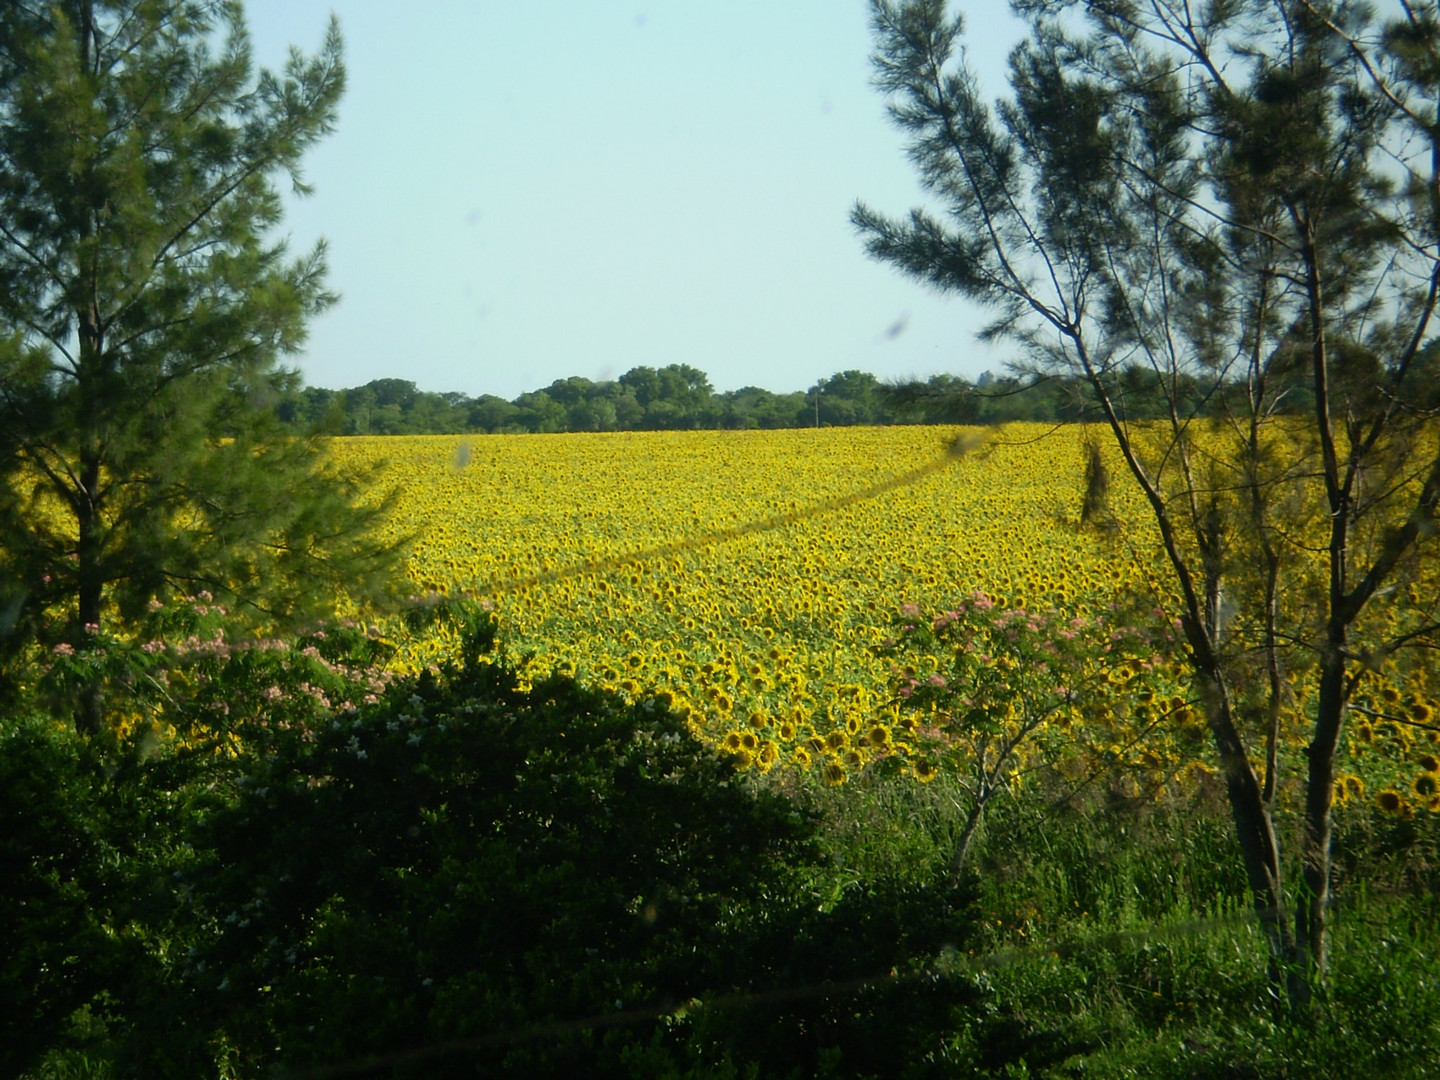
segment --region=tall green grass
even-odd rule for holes
[[[1297,1016],[1280,1005],[1267,978],[1265,944],[1255,922],[1227,812],[1214,796],[1154,804],[1097,794],[1084,801],[1064,801],[1041,787],[995,805],[966,883],[966,949],[954,962],[980,995],[967,1020],[945,1035],[944,1060],[959,1075],[1209,1080],[1213,1078],[1440,1077],[1440,879],[1433,874],[1440,827],[1435,815],[1401,821],[1367,806],[1349,806],[1338,820],[1337,883],[1329,975],[1313,1007]],[[938,889],[960,821],[964,794],[940,781],[924,787],[864,777],[838,788],[807,787],[793,793],[818,812],[828,861],[815,890],[829,898],[891,882]],[[1034,1057],[986,1065],[981,1035],[1002,1020],[1038,1049]]]

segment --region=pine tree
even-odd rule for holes
[[[1432,0],[1384,7],[1320,0],[1013,0],[1031,32],[1011,56],[1011,95],[991,108],[959,53],[964,25],[943,0],[872,1],[877,73],[925,187],[943,212],[918,209],[899,220],[858,205],[853,216],[871,254],[934,286],[980,302],[996,315],[986,334],[1019,343],[1025,369],[1082,379],[1149,509],[1176,596],[1166,616],[1176,620],[1226,788],[1255,908],[1293,1002],[1305,1002],[1326,968],[1334,771],[1347,719],[1377,682],[1424,670],[1440,639],[1440,599],[1420,567],[1437,554],[1440,466],[1432,356],[1440,291],[1440,10]],[[1123,397],[1138,378],[1160,402],[1157,422],[1129,421]],[[1301,822],[1298,865],[1285,864],[1277,822],[1290,815]]]
[[[292,52],[282,74],[254,70],[240,4],[229,0],[62,0],[0,7],[0,644],[67,640],[78,648],[101,622],[122,625],[156,598],[208,589],[266,620],[315,614],[345,591],[362,596],[380,587],[395,562],[395,551],[372,537],[379,507],[361,504],[363,477],[345,475],[326,461],[322,440],[281,431],[272,404],[298,378],[279,363],[304,342],[307,320],[335,301],[325,287],[324,244],[293,258],[273,232],[283,219],[278,177],[305,193],[300,159],[334,125],[345,78],[339,29],[333,20],[317,55]]]

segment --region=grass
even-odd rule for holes
[[[1307,1012],[1295,1016],[1279,1005],[1266,978],[1264,942],[1254,921],[1227,814],[1215,798],[1172,804],[1143,804],[1097,796],[1082,806],[1056,806],[1033,794],[997,804],[966,884],[971,933],[955,967],[981,996],[935,1059],[959,1075],[1217,1080],[1221,1078],[1434,1077],[1440,1069],[1440,906],[1431,874],[1437,831],[1435,817],[1398,823],[1370,809],[1354,809],[1341,821],[1340,850],[1345,877],[1333,918],[1330,970],[1321,994]],[[829,897],[891,880],[922,886],[939,880],[958,822],[961,793],[938,783],[923,787],[879,780],[798,792],[820,815],[829,876],[817,890]],[[1032,1057],[987,1063],[985,1046],[1002,1022],[1036,1049]]]

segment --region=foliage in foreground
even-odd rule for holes
[[[957,908],[943,896],[899,895],[891,905],[914,916],[885,925],[840,903],[833,924],[808,901],[814,830],[789,800],[757,792],[660,707],[629,704],[560,676],[522,687],[513,667],[488,651],[488,624],[473,621],[464,633],[466,663],[381,688],[335,649],[347,635],[334,629],[297,649],[209,649],[170,656],[151,720],[90,740],[38,712],[3,723],[5,948],[2,1074],[195,1075],[349,1065],[373,1055],[418,1054],[398,1075],[442,1073],[458,1055],[504,1075],[649,1075],[727,1057],[725,1027],[695,1045],[683,1016],[714,996],[885,971],[953,932]],[[805,1054],[835,1057],[851,1012],[822,1001]],[[832,934],[855,923],[857,947],[834,951]],[[214,692],[227,685],[235,708],[223,713]],[[320,688],[316,663],[339,682]],[[895,1010],[884,993],[867,1011]]]
[[[1440,1049],[1440,991],[1424,966],[1434,942],[1433,872],[1440,846],[1434,815],[1377,818],[1360,802],[1345,808],[1338,865],[1356,868],[1343,893],[1331,990],[1310,1021],[1275,1021],[1225,829],[1214,808],[1101,793],[1053,804],[1059,785],[1043,776],[995,800],[964,887],[950,888],[945,868],[963,823],[952,775],[921,786],[866,772],[835,789],[799,773],[741,774],[694,739],[681,717],[555,676],[528,682],[489,644],[490,624],[473,615],[458,623],[460,662],[376,688],[374,663],[384,650],[359,628],[332,627],[290,647],[222,648],[191,632],[147,674],[170,689],[110,740],[82,737],[36,708],[0,722],[0,1000],[0,1076],[326,1075],[322,1069],[367,1069],[374,1075],[807,1076],[1224,1076],[1348,1075],[1359,1069],[1419,1077]],[[169,617],[193,630],[194,605]]]

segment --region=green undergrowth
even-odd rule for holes
[[[1074,800],[1041,786],[996,806],[964,883],[971,930],[967,949],[941,954],[932,964],[969,980],[976,997],[964,1020],[937,1042],[928,1062],[956,1071],[933,1075],[1174,1078],[1431,1077],[1440,1058],[1440,880],[1431,874],[1440,840],[1436,815],[1399,819],[1359,805],[1337,813],[1337,883],[1328,978],[1311,1008],[1296,1016],[1280,1005],[1266,976],[1265,945],[1252,910],[1227,814],[1212,792],[1187,801]],[[921,787],[861,780],[838,788],[802,787],[795,795],[817,811],[829,860],[820,895],[873,890],[879,882],[934,883],[941,879],[959,826],[963,792],[945,788],[943,779]],[[1006,1025],[1026,1050],[1001,1063],[986,1055],[979,1037],[993,1038]]]
[[[454,619],[462,647],[451,666],[406,679],[378,679],[374,639],[339,627],[286,647],[228,648],[185,628],[185,647],[125,654],[112,642],[109,702],[127,722],[119,736],[88,740],[50,712],[71,674],[57,663],[29,705],[0,719],[0,1075],[32,1078],[430,1076],[691,1078],[1034,1077],[1272,1078],[1431,1075],[1440,1056],[1436,814],[1398,821],[1352,803],[1338,817],[1336,902],[1330,977],[1311,1010],[1293,1016],[1275,1002],[1224,808],[1211,793],[1185,802],[1138,802],[1033,782],[993,803],[965,874],[952,885],[947,866],[961,827],[966,793],[946,776],[927,784],[861,774],[835,788],[795,775],[736,773],[654,702],[629,702],[562,677],[526,681],[495,644],[488,617],[462,608],[423,616]]]

